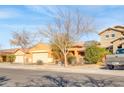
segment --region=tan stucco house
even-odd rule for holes
[[[84,59],[82,58],[84,58],[85,48],[85,43],[83,42],[77,42],[79,43],[75,43],[72,47],[68,49],[70,53],[72,53],[76,58],[77,63],[83,63]]]
[[[99,33],[100,39],[100,43],[101,45],[99,46],[112,50],[113,53],[115,53],[118,48],[124,48],[124,26],[113,26],[115,27],[111,27],[106,29]]]
[[[21,49],[21,48],[14,49],[10,49],[0,50],[0,61],[3,62],[9,62],[9,60],[7,58],[8,55],[15,55],[15,58],[14,63],[19,63],[28,64],[35,63],[39,60],[41,60],[45,63],[53,62],[53,59],[51,54],[51,50],[48,44],[40,43],[37,44],[33,46],[33,47]]]
[[[44,62],[44,63],[48,63],[53,62],[53,59],[51,54],[51,50],[48,44],[38,43],[40,44],[37,44],[34,46],[28,49],[20,49],[17,51],[15,53],[16,56],[15,63],[23,63],[28,64],[33,63],[37,63],[38,60],[40,60]]]
[[[13,49],[8,49],[0,50],[0,62],[9,62],[10,60],[9,61],[7,57],[8,55],[12,55],[19,49],[17,48]]]
[[[31,56],[29,52],[29,49],[19,49],[14,53],[15,57],[16,55],[14,63],[26,63],[31,62]]]
[[[0,57],[1,62],[8,62],[6,61],[10,62],[7,60],[7,55],[15,55],[15,58],[14,63],[30,64],[38,63],[37,62],[38,60],[42,60],[44,64],[45,63],[52,63],[54,61],[52,55],[52,51],[51,47],[47,44],[43,43],[39,43],[33,46],[33,47],[22,49],[16,48],[18,49],[12,49],[0,50],[0,54],[1,58]],[[80,60],[84,55],[84,49],[85,51],[84,43],[76,43],[72,46],[73,47],[68,49],[70,53],[71,53],[76,56],[77,62],[81,61]]]

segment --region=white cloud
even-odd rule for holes
[[[15,10],[9,9],[0,9],[0,19],[2,19],[13,18],[21,16],[21,14]]]
[[[8,24],[1,24],[0,27],[2,29],[6,29],[6,28],[11,31],[17,31],[15,30],[19,31],[18,30],[20,31],[24,29],[32,31],[38,30],[40,28],[45,28],[47,26],[43,25],[30,25],[18,24],[19,25],[15,24],[10,24],[12,25]]]
[[[44,5],[40,6],[32,5],[34,6],[26,6],[27,8],[31,10],[40,14],[43,14],[49,17],[55,17],[57,14],[57,7],[55,6],[42,6]]]

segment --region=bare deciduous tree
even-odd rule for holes
[[[88,17],[82,16],[80,12],[79,11],[73,12],[69,12],[71,11],[64,12],[60,10],[59,10],[58,14],[55,18],[55,23],[53,24],[49,24],[47,27],[47,29],[41,30],[39,30],[40,34],[43,35],[49,39],[50,43],[51,43],[57,46],[61,51],[64,57],[64,63],[66,67],[68,65],[67,60],[68,48],[72,47],[72,45],[76,42],[81,39],[81,37],[89,33],[90,31],[90,33],[94,31],[94,26],[92,20]]]
[[[10,39],[10,44],[16,46],[18,46],[22,48],[27,48],[32,45],[34,38],[31,32],[24,30],[22,31],[13,31],[12,34],[12,39]]]

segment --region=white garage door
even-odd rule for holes
[[[35,63],[39,60],[43,61],[43,63],[48,63],[48,53],[33,53],[33,62]]]
[[[20,55],[21,56],[16,56],[15,63],[24,63],[24,57]]]

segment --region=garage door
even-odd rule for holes
[[[24,57],[20,55],[21,56],[16,56],[15,63],[24,63]]]
[[[33,62],[35,63],[39,60],[43,61],[43,63],[48,63],[48,53],[33,53]]]

